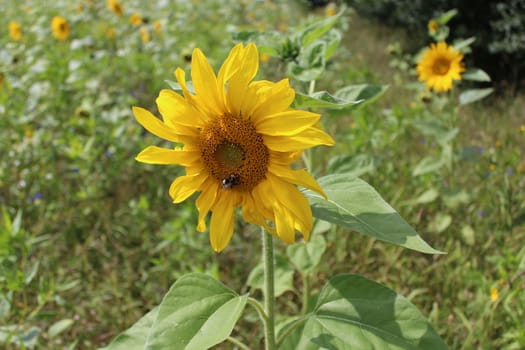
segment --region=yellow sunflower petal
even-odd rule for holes
[[[223,193],[217,202],[218,202],[212,210],[210,225],[210,241],[213,251],[219,252],[223,250],[229,242],[233,234],[234,220],[234,211],[236,204],[236,196],[231,193]]]
[[[160,91],[159,95],[156,100],[158,108],[166,123],[178,124],[191,127],[198,128],[202,127],[207,118],[189,104],[186,101],[182,96],[171,90],[164,89]],[[194,133],[197,133],[196,129]]]
[[[200,49],[195,48],[192,55],[191,72],[193,85],[195,89],[197,98],[199,99],[199,103],[207,107],[208,110],[216,115],[220,115],[225,109],[223,100],[218,92],[218,85],[216,76],[213,69]]]
[[[291,110],[282,112],[267,116],[254,121],[258,133],[275,136],[289,136],[294,135],[312,126],[319,120],[320,116],[319,114],[309,112],[300,110]]]
[[[217,197],[218,189],[218,185],[216,181],[210,178],[208,178],[202,186],[202,191],[196,201],[196,206],[199,212],[198,224],[197,229],[199,232],[203,232],[206,230],[206,226],[205,219],[208,213],[214,204]]]
[[[207,173],[200,172],[198,173],[179,177],[173,181],[169,189],[169,193],[174,203],[179,203],[185,200],[195,192],[199,190],[201,186],[208,176]]]
[[[289,244],[293,244],[295,240],[295,236],[294,221],[292,215],[285,208],[280,202],[274,203],[275,219],[275,230],[279,238],[285,242]]]
[[[147,110],[139,107],[132,107],[133,113],[137,121],[147,130],[151,133],[159,137],[169,141],[176,142],[181,142],[181,137],[173,129],[169,127]]]
[[[256,121],[263,117],[287,110],[294,100],[295,96],[295,89],[290,88],[288,79],[284,79],[267,88],[261,89],[260,96],[261,101],[255,107],[253,111],[253,119]]]
[[[280,152],[292,152],[308,148],[319,145],[332,145],[336,142],[330,136],[320,129],[314,128],[310,128],[297,135],[291,136],[281,136],[263,135],[264,143],[269,149]]]
[[[269,171],[278,177],[283,179],[292,184],[296,184],[312,190],[322,195],[326,200],[327,196],[326,195],[315,179],[304,169],[297,170],[293,170],[286,166],[279,165],[275,163],[269,163]]]
[[[196,162],[200,161],[200,152],[196,151],[187,151],[183,149],[168,149],[155,146],[149,146],[142,151],[136,156],[136,160],[144,163],[155,164],[176,164],[187,167],[192,165]]]

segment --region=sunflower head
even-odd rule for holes
[[[9,22],[8,31],[9,29],[9,35],[12,40],[17,41],[21,39],[23,35],[22,28],[19,22],[14,21],[10,21],[12,22]]]
[[[143,108],[134,107],[133,112],[138,122],[152,133],[164,139],[184,145],[174,149],[167,149],[151,146],[143,150],[136,159],[141,162],[157,164],[176,164],[185,167],[186,175],[176,178],[170,186],[169,193],[174,203],[179,203],[195,193],[199,193],[196,203],[199,214],[197,230],[204,232],[207,228],[206,219],[210,211],[210,242],[214,251],[221,251],[230,240],[233,233],[235,210],[241,208],[244,220],[264,227],[271,233],[289,243],[294,242],[296,230],[308,239],[312,224],[312,214],[308,201],[296,186],[302,186],[324,194],[314,178],[305,169],[292,169],[290,165],[296,160],[303,150],[318,145],[332,145],[334,140],[317,126],[320,115],[290,108],[296,93],[290,86],[287,78],[276,83],[264,80],[252,81],[258,71],[259,55],[256,46],[239,44],[233,48],[217,74],[213,70],[201,50],[195,49],[191,57],[191,76],[195,93],[189,91],[186,83],[185,72],[180,68],[175,71],[175,76],[182,90],[182,95],[170,90],[162,90],[156,100],[162,121]]]
[[[463,55],[453,47],[448,45],[444,42],[440,42],[433,44],[424,51],[417,65],[418,79],[426,83],[427,88],[432,89],[438,92],[447,91],[451,89],[453,85],[453,80],[461,80],[461,74],[465,69],[462,61]]]
[[[117,0],[107,0],[107,6],[110,10],[111,11],[119,16],[122,16],[124,12],[123,7],[119,1]]]
[[[67,39],[70,33],[70,27],[67,21],[64,17],[59,16],[55,16],[52,20],[51,25],[52,33],[54,37],[58,40],[63,40]]]

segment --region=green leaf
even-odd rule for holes
[[[205,274],[193,273],[179,278],[164,297],[159,307],[157,316],[148,335],[145,347],[149,350],[174,349],[187,350],[200,350],[209,348],[226,340],[231,333],[244,308],[247,301],[247,295],[239,296],[232,290],[213,278]]]
[[[456,9],[452,9],[450,10],[445,12],[438,16],[436,19],[440,24],[445,24],[449,22],[453,17],[457,15],[458,11]]]
[[[312,313],[306,315],[301,326],[294,329],[284,340],[279,349],[284,350],[293,350],[297,349],[306,350],[329,349],[345,350],[366,349],[413,350],[441,350],[447,349],[446,345],[419,310],[405,298],[384,286],[360,276],[348,274],[334,276],[321,291],[316,305]]]
[[[275,287],[275,296],[277,297],[283,294],[285,291],[293,289],[293,278],[294,270],[285,257],[279,254],[275,255],[274,279]],[[250,273],[247,282],[250,287],[263,290],[264,284],[264,268],[262,262],[257,265],[254,268]]]
[[[337,97],[332,95],[325,91],[319,91],[311,95],[307,95],[297,92],[296,93],[295,99],[293,104],[294,108],[322,108],[339,109],[346,108],[357,105],[365,101],[363,100],[348,100]]]
[[[325,42],[321,41],[317,41],[301,53],[298,64],[293,62],[288,65],[288,74],[292,75],[295,78],[302,81],[308,82],[312,80],[316,80],[323,72],[325,67],[326,61],[325,59],[327,46]]]
[[[453,46],[454,46],[455,49],[463,53],[468,53],[470,50],[470,45],[476,40],[475,37],[469,37],[471,38],[464,39],[454,42]]]
[[[318,265],[326,249],[326,242],[322,235],[314,235],[309,242],[301,242],[295,243],[287,247],[287,254],[291,261],[298,270],[305,273],[312,273]]]
[[[475,68],[471,68],[466,71],[461,75],[462,79],[467,80],[485,82],[490,82],[491,80],[490,76],[484,71],[480,69]]]
[[[442,253],[429,246],[418,234],[369,184],[359,178],[351,177],[346,174],[338,174],[322,177],[318,181],[328,197],[327,201],[315,192],[308,190],[303,191],[311,203],[313,215],[317,218],[343,226],[377,239],[425,253],[437,254]]]
[[[147,337],[155,319],[157,317],[158,307],[155,307],[140,319],[131,327],[127,330],[121,333],[106,347],[99,350],[143,350],[145,346]]]
[[[435,119],[420,119],[412,121],[412,125],[422,133],[425,135],[432,136],[442,145],[446,144],[451,140],[455,138],[459,131],[459,128],[451,128],[445,125],[442,121]]]
[[[363,104],[372,102],[384,93],[388,88],[388,86],[384,85],[358,84],[356,85],[349,85],[338,90],[335,94],[335,96],[344,100],[355,101],[363,101]]]
[[[344,155],[337,155],[333,157],[329,160],[328,167],[331,173],[345,173],[349,175],[351,174],[351,177],[358,177],[375,169],[378,162],[376,158],[366,154],[348,155],[342,154]]]
[[[330,31],[329,31],[325,40],[326,43],[325,58],[326,61],[333,57],[337,51],[337,49],[340,43],[342,38],[342,33],[338,30],[332,30]]]
[[[483,89],[473,89],[462,92],[459,97],[459,101],[460,105],[465,105],[479,100],[487,96],[493,92],[493,88],[485,88]]]
[[[432,219],[428,226],[428,230],[432,232],[439,233],[443,232],[444,231],[449,227],[452,222],[452,218],[449,214],[439,213]]]
[[[309,25],[299,33],[300,41],[303,47],[307,47],[320,38],[334,26],[344,12],[344,7],[336,15],[328,17],[319,21],[313,23]]]
[[[58,335],[71,326],[74,322],[72,319],[62,319],[53,324],[49,329],[47,333],[50,338],[52,338]]]
[[[441,157],[427,156],[420,161],[414,168],[412,172],[412,176],[418,176],[429,173],[434,172],[442,168],[447,162]]]

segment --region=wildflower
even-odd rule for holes
[[[19,22],[14,21],[10,21],[9,24],[8,28],[9,30],[9,36],[10,36],[12,40],[17,41],[21,39],[23,35],[22,28]]]
[[[118,0],[107,0],[107,6],[111,11],[119,16],[122,16],[124,11],[122,6]]]
[[[500,140],[496,140],[495,145],[496,148],[500,148],[502,146],[502,142]]]
[[[427,25],[428,31],[429,33],[433,35],[434,34],[438,31],[439,27],[439,23],[435,20],[430,20]]]
[[[270,58],[271,57],[267,54],[263,53],[260,56],[260,61],[264,63],[268,62]]]
[[[145,27],[141,27],[140,30],[141,38],[144,43],[148,43],[150,41],[150,37],[148,29]]]
[[[179,67],[174,74],[182,90],[182,96],[170,90],[162,90],[156,100],[163,121],[159,120],[148,111],[139,107],[134,107],[133,112],[138,122],[151,133],[166,140],[183,144],[182,148],[168,149],[150,146],[145,149],[135,158],[140,162],[155,164],[178,164],[186,168],[186,175],[176,178],[170,186],[169,193],[174,203],[180,203],[196,192],[201,192],[195,203],[199,213],[197,230],[202,232],[206,230],[205,216],[211,211],[210,228],[210,244],[217,253],[224,249],[230,240],[233,232],[235,208],[241,207],[244,220],[264,227],[271,233],[289,244],[295,240],[295,230],[299,231],[307,240],[312,226],[312,215],[309,203],[295,185],[303,186],[324,195],[316,181],[306,170],[292,170],[289,165],[299,157],[303,150],[318,145],[334,145],[333,139],[316,125],[321,115],[289,108],[295,97],[295,92],[289,85],[288,78],[275,83],[266,80],[252,81],[259,68],[259,55],[255,44],[239,44],[234,47],[216,75],[200,49],[194,49],[191,59],[191,76],[195,93],[190,92],[186,83],[185,72]]]
[[[58,40],[63,40],[67,39],[70,33],[70,27],[68,23],[64,17],[59,16],[55,16],[52,20],[51,25],[52,33],[54,37]]]
[[[492,163],[490,164],[489,165],[489,169],[490,171],[494,171],[496,169],[496,165]]]
[[[162,30],[162,24],[160,20],[159,20],[152,22],[153,33],[156,34],[160,34]]]
[[[332,3],[325,8],[325,15],[328,17],[333,16],[337,13],[337,9],[336,8]]]
[[[524,124],[520,126],[520,130],[521,132],[525,132],[525,124]]]
[[[462,62],[463,56],[462,54],[451,46],[449,46],[444,42],[439,42],[436,44],[432,44],[423,54],[417,66],[417,70],[420,81],[425,81],[427,88],[432,89],[438,92],[451,90],[453,84],[453,80],[462,80],[460,75],[465,69]]]
[[[137,26],[143,23],[142,17],[138,13],[134,12],[130,17],[130,22],[133,26]]]
[[[499,296],[499,292],[497,288],[495,287],[491,287],[490,292],[490,298],[491,302],[494,302],[498,300]]]

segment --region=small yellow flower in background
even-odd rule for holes
[[[286,23],[280,23],[278,26],[278,31],[282,32],[286,32],[288,29],[288,24]]]
[[[494,164],[490,164],[489,166],[489,170],[492,171],[494,171],[496,169],[496,165]]]
[[[152,23],[152,29],[154,34],[160,34],[162,31],[162,24],[160,20],[157,20]]]
[[[498,148],[500,148],[502,146],[502,142],[499,140],[498,139],[495,143],[495,147]]]
[[[105,33],[106,38],[111,39],[115,38],[116,36],[116,30],[113,28],[108,28]]]
[[[491,287],[490,292],[490,298],[491,302],[494,302],[498,300],[499,296],[499,290],[495,287]]]
[[[525,132],[525,124],[524,124],[520,126],[520,130],[521,132]]]
[[[262,53],[260,56],[260,61],[265,63],[269,61],[270,60],[270,56],[268,54]]]
[[[317,126],[320,115],[311,112],[289,108],[295,97],[295,91],[290,86],[287,78],[275,83],[266,80],[252,81],[259,69],[259,54],[255,44],[237,44],[230,52],[217,75],[200,49],[194,49],[191,59],[191,78],[195,95],[187,89],[185,71],[178,67],[174,74],[182,90],[182,95],[170,90],[162,90],[156,100],[162,121],[143,108],[133,107],[134,116],[145,129],[158,137],[184,145],[173,150],[150,145],[135,157],[138,161],[153,164],[177,164],[185,167],[186,175],[176,178],[170,186],[169,193],[174,203],[180,203],[196,192],[201,192],[195,203],[199,213],[197,231],[206,231],[206,215],[211,211],[210,228],[210,242],[214,251],[221,252],[232,238],[236,208],[240,207],[245,221],[265,227],[270,233],[289,243],[294,242],[297,230],[308,240],[312,226],[312,211],[307,199],[295,186],[299,185],[325,195],[315,179],[305,169],[295,170],[289,167],[301,154],[303,150],[319,145],[334,145],[334,140]]]
[[[249,20],[254,21],[256,19],[256,15],[252,12],[248,12],[246,16]]]
[[[504,279],[500,279],[499,278],[498,283],[500,286],[504,286],[506,283]]]
[[[463,55],[453,47],[448,45],[444,42],[439,42],[436,44],[431,44],[430,48],[426,49],[417,65],[418,79],[426,83],[427,88],[440,92],[451,90],[453,85],[453,80],[461,80],[461,74],[465,69],[463,63],[462,64]]]
[[[59,16],[55,16],[52,20],[51,25],[52,33],[54,37],[58,40],[64,40],[68,38],[70,33],[70,27],[67,21],[64,17]]]
[[[434,34],[436,33],[439,28],[439,23],[435,20],[430,20],[427,25],[427,26],[429,33]]]
[[[150,41],[150,37],[148,29],[145,27],[141,27],[143,28],[140,28],[141,39],[144,43],[148,43]]]
[[[22,28],[19,22],[14,21],[10,21],[8,26],[9,34],[9,35],[13,41],[14,40],[17,41],[21,39],[23,35]]]
[[[82,4],[78,4],[80,5],[77,5],[76,10],[77,13],[82,13],[84,10],[84,8]]]
[[[33,12],[32,11],[32,7],[30,6],[24,6],[23,8],[24,12],[29,13]]]
[[[337,10],[334,4],[332,3],[325,8],[325,15],[329,17],[332,16],[334,16],[337,12]]]
[[[134,12],[130,17],[130,22],[133,26],[137,26],[142,24],[143,22],[142,18],[139,13]]]
[[[525,162],[523,163],[521,163],[518,167],[518,169],[517,169],[519,173],[525,173]]]
[[[120,16],[122,16],[124,11],[122,6],[118,0],[107,0],[107,7],[114,13]]]

